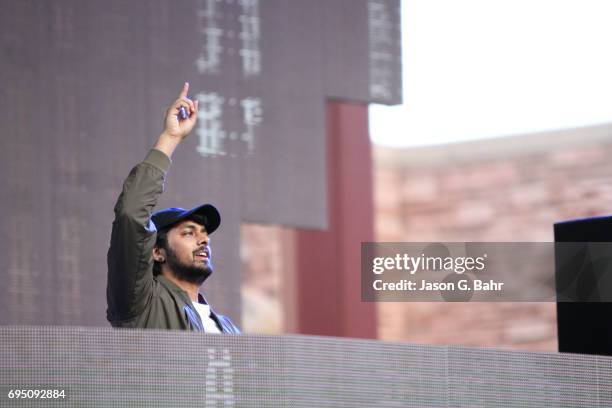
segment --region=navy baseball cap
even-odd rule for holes
[[[220,226],[220,215],[217,209],[212,204],[205,204],[198,207],[188,210],[181,208],[169,208],[155,212],[152,216],[152,220],[158,231],[164,229],[171,227],[181,221],[192,218],[194,215],[203,220],[207,233],[211,234]]]

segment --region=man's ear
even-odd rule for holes
[[[165,262],[166,258],[166,254],[164,249],[158,247],[154,247],[152,254],[153,258],[154,261],[162,263]]]

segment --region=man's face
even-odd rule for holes
[[[170,230],[167,235],[167,240],[166,259],[169,267],[176,277],[182,280],[198,284],[202,284],[212,272],[210,241],[208,235],[204,226],[191,220],[187,220],[179,223]]]

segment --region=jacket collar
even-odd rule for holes
[[[158,281],[163,285],[169,290],[176,293],[178,295],[187,303],[191,301],[190,300],[188,293],[173,282],[168,279],[162,275],[161,274],[157,276]]]
[[[175,293],[187,304],[191,310],[192,306],[193,308],[191,300],[187,292],[165,277],[161,274],[156,277],[159,282],[163,285],[169,290]],[[222,332],[226,332],[227,330],[224,323],[219,318],[213,309],[208,303],[202,294],[198,292],[198,302],[209,305],[211,313],[211,317],[218,325]],[[201,326],[201,320],[199,320],[200,324]],[[199,314],[197,318],[200,318]]]
[[[164,285],[168,290],[175,292],[187,303],[192,302],[187,292],[161,274],[157,276],[158,281]],[[202,294],[198,291],[198,303],[208,304],[208,303]]]

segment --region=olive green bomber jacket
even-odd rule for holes
[[[151,215],[164,186],[165,176],[171,164],[170,160],[162,151],[151,149],[142,163],[134,167],[125,181],[120,195],[114,208],[115,216],[112,229],[110,246],[107,257],[108,267],[107,296],[107,320],[115,327],[171,329],[203,331],[203,324],[187,293],[175,284],[161,275],[153,276],[153,265],[152,252],[156,239],[156,229],[151,219]],[[226,317],[215,313],[211,307],[211,316],[224,333],[240,333],[239,329]],[[199,294],[199,303],[206,303],[205,299]]]

